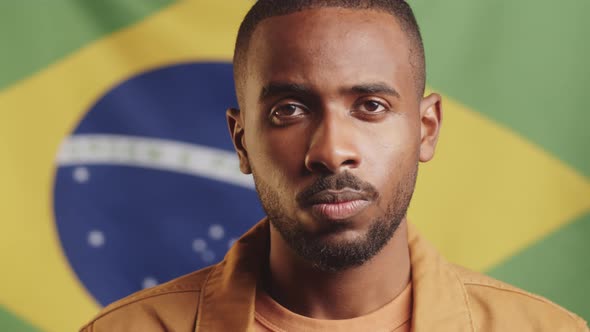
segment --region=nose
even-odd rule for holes
[[[345,115],[337,114],[325,114],[314,129],[313,135],[307,152],[305,158],[305,166],[311,173],[335,174],[345,170],[357,168],[361,162],[361,158],[358,143],[355,139],[355,131],[352,122],[355,120]]]

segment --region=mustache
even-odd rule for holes
[[[346,170],[345,172],[318,178],[315,182],[301,192],[296,197],[296,201],[300,204],[305,206],[313,204],[313,197],[324,191],[330,190],[335,191],[346,189],[356,190],[358,198],[369,200],[375,200],[379,195],[377,189],[369,183],[360,179]]]

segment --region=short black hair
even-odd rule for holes
[[[241,93],[247,72],[247,56],[250,40],[256,27],[262,21],[268,18],[289,14],[309,9],[320,8],[339,8],[382,11],[396,17],[402,29],[408,35],[411,45],[411,56],[410,61],[413,67],[417,90],[421,97],[424,92],[426,79],[424,46],[418,24],[411,8],[405,0],[258,0],[246,15],[240,26],[235,46],[233,61],[234,69],[234,77],[238,102],[241,103],[242,98]]]

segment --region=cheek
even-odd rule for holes
[[[368,180],[376,185],[382,194],[386,195],[406,177],[413,172],[418,162],[420,137],[419,134],[419,125],[414,123],[408,119],[404,119],[372,131],[368,141],[372,147],[367,146],[362,148],[365,154],[364,157],[366,164],[365,172]],[[370,155],[367,151],[371,151]]]
[[[400,114],[394,116],[391,120],[365,130],[368,139],[364,140],[364,144],[363,151],[374,150],[374,154],[380,159],[385,159],[398,160],[402,157],[409,154],[417,153],[420,141],[420,125],[418,120],[406,114]]]
[[[254,171],[265,177],[265,182],[277,189],[287,186],[288,181],[296,179],[301,173],[304,167],[305,149],[305,143],[300,134],[291,134],[286,131],[276,130],[259,130],[246,137],[246,141],[248,145],[249,160]]]

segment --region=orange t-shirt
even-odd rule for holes
[[[255,331],[260,332],[289,332],[304,331],[308,332],[321,331],[330,331],[345,332],[350,331],[409,332],[411,326],[412,304],[412,288],[410,282],[401,294],[390,302],[377,310],[366,315],[350,319],[336,320],[326,320],[309,318],[292,312],[282,306],[272,299],[266,292],[260,291],[256,294],[255,311]]]

